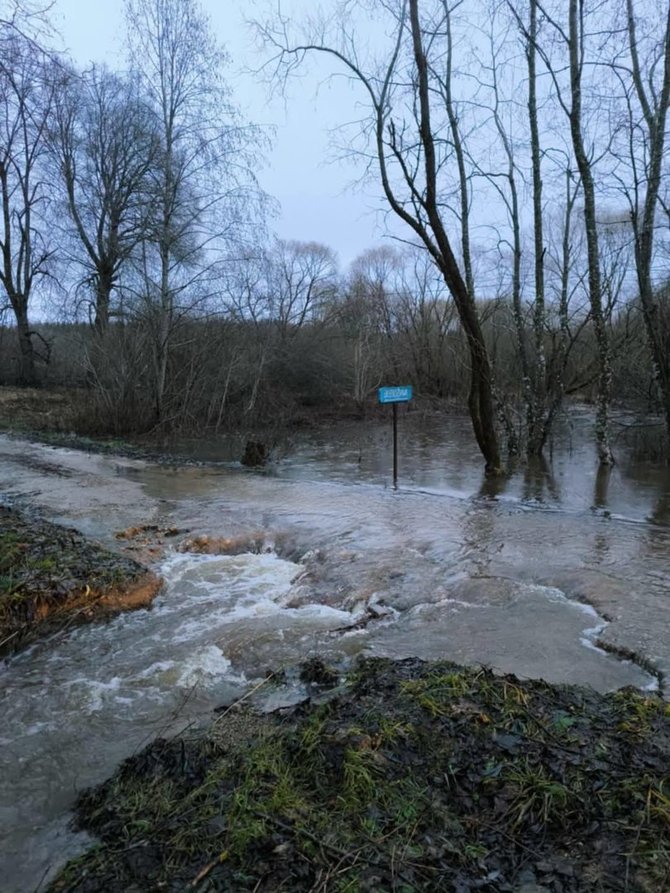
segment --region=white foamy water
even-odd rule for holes
[[[297,660],[302,642],[307,653],[314,632],[351,622],[351,614],[317,605],[284,608],[294,580],[304,568],[271,554],[230,556],[172,555],[160,569],[166,585],[151,609],[124,614],[103,625],[81,627],[47,645],[37,645],[0,669],[0,694],[3,722],[0,732],[0,825],[10,831],[0,845],[4,893],[22,893],[33,888],[45,870],[75,853],[83,840],[65,830],[65,816],[78,790],[104,780],[119,762],[159,734],[173,733],[193,719],[208,715],[213,707],[239,697],[249,685],[238,653],[235,663],[226,652],[244,650],[239,632],[252,639],[272,633],[294,640]]]
[[[629,684],[645,690],[655,690],[659,680],[638,666],[605,651],[596,643],[608,624],[592,607],[569,598],[558,588],[488,577],[466,581],[460,588],[461,597],[451,597],[429,604],[418,605],[407,612],[400,622],[371,632],[367,646],[370,654],[388,657],[419,657],[427,660],[446,659],[465,664],[484,664],[502,672],[513,672],[521,677],[535,678],[541,676],[551,682],[590,685],[601,692]]]

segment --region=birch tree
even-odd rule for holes
[[[603,303],[603,297],[597,210],[595,162],[596,148],[589,140],[585,124],[584,101],[585,70],[593,70],[595,58],[587,56],[593,42],[587,24],[589,10],[585,0],[567,0],[567,22],[550,12],[544,4],[536,4],[550,26],[563,53],[557,65],[546,46],[535,39],[533,43],[552,77],[557,102],[567,119],[576,166],[580,179],[583,202],[583,217],[587,249],[588,281],[590,312],[598,353],[598,387],[596,405],[596,440],[599,462],[604,465],[614,464],[610,430],[610,411],[612,384],[612,358],[607,315]],[[567,64],[568,84],[561,79],[561,66],[564,59]],[[533,39],[528,32],[529,42]]]
[[[151,202],[150,175],[158,159],[158,137],[155,119],[138,94],[136,85],[104,69],[93,68],[82,75],[71,72],[64,78],[55,103],[53,148],[66,197],[66,207],[77,249],[72,252],[73,261],[83,269],[85,282],[91,295],[91,314],[97,334],[103,335],[116,312],[113,306],[113,295],[122,273],[149,229]]]
[[[252,170],[259,133],[241,122],[222,74],[227,58],[212,36],[208,20],[195,0],[127,0],[128,37],[132,64],[159,122],[160,156],[154,171],[153,198],[154,212],[142,250],[140,268],[145,316],[149,315],[153,334],[154,402],[156,422],[163,421],[172,341],[181,318],[219,295],[221,266],[231,245],[244,243],[249,225],[260,223],[262,201]]]
[[[269,283],[269,314],[277,326],[281,344],[285,343],[306,324],[320,319],[336,290],[337,265],[334,253],[329,247],[319,243],[293,240],[277,240],[268,257]]]
[[[543,201],[542,156],[538,115],[537,72],[538,6],[536,0],[529,0],[529,38],[526,45],[526,54],[528,74],[528,116],[530,132],[532,175],[534,253],[534,303],[533,324],[535,347],[535,364],[528,452],[531,456],[541,454],[549,434],[552,416],[546,415],[546,375],[547,367],[544,342],[546,327],[544,217]]]
[[[654,282],[655,249],[659,215],[665,216],[666,222],[670,222],[670,207],[667,194],[663,188],[663,179],[667,169],[667,121],[670,102],[670,3],[660,7],[649,17],[650,10],[637,0],[626,0],[627,57],[614,61],[622,85],[627,115],[624,143],[616,146],[617,158],[625,162],[624,173],[618,175],[619,184],[628,204],[634,241],[634,251],[639,299],[653,367],[653,373],[665,418],[667,440],[670,444],[670,332],[666,331],[659,303],[659,283]],[[644,11],[645,29],[641,36],[639,20]]]

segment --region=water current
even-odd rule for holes
[[[634,462],[623,448],[611,474],[598,474],[588,435],[589,415],[576,412],[547,465],[521,469],[494,489],[484,478],[465,420],[436,421],[401,415],[400,490],[389,487],[391,442],[388,424],[340,425],[282,443],[281,459],[262,474],[245,471],[231,460],[238,445],[220,440],[172,445],[220,464],[201,467],[169,467],[0,440],[0,487],[7,498],[118,547],[114,532],[135,523],[175,524],[185,538],[202,535],[252,542],[254,551],[230,556],[169,551],[157,560],[166,585],[150,610],[121,615],[107,624],[80,628],[16,656],[0,670],[0,827],[0,888],[6,893],[32,891],[87,840],[68,829],[69,810],[78,791],[107,777],[118,762],[154,738],[206,720],[213,707],[234,701],[273,669],[316,655],[342,663],[360,653],[449,659],[608,690],[627,684],[654,689],[670,670],[668,611],[670,568],[670,479],[663,468]]]

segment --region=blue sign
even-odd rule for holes
[[[378,398],[380,404],[407,402],[412,399],[412,386],[399,386],[395,387],[382,387],[378,389]]]

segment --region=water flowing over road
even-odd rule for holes
[[[610,475],[598,474],[591,448],[576,426],[549,466],[521,470],[500,486],[484,481],[464,422],[421,424],[401,418],[401,490],[388,488],[389,437],[386,425],[348,426],[302,438],[269,473],[251,473],[234,464],[172,467],[0,439],[0,486],[6,498],[118,548],[114,533],[136,524],[171,525],[183,532],[174,542],[200,536],[235,539],[242,554],[199,554],[169,550],[156,556],[156,566],[166,584],[151,610],[125,614],[103,625],[82,627],[17,656],[0,669],[0,700],[4,721],[0,730],[0,871],[6,893],[36,889],[41,879],[84,845],[86,839],[67,830],[68,811],[78,790],[104,779],[119,761],[153,738],[205,719],[213,707],[236,699],[272,669],[315,656],[342,662],[361,653],[448,659],[607,690],[628,684],[653,689],[670,671],[668,608],[670,591],[670,482],[666,472],[623,459]],[[220,444],[197,444],[200,455],[222,456]]]

